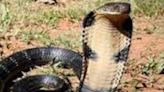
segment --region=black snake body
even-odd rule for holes
[[[63,63],[72,67],[73,67],[74,72],[76,73],[79,78],[80,78],[81,72],[81,65],[82,61],[81,61],[82,56],[79,54],[73,51],[61,48],[53,47],[42,47],[40,48],[36,48],[24,50],[16,53],[6,58],[0,62],[0,92],[9,92],[8,87],[12,85],[13,84],[12,81],[13,80],[21,76],[22,75],[21,72],[24,71],[29,71],[29,69],[30,67],[46,65],[46,64],[50,64],[59,62],[63,62]]]
[[[72,88],[69,88],[69,84],[66,84],[64,80],[59,78],[58,76],[46,75],[36,75],[32,76],[29,76],[15,83],[13,87],[13,89],[14,87],[13,92],[71,92],[68,90]]]

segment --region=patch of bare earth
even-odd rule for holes
[[[148,57],[146,56],[151,56],[156,57],[162,52],[164,51],[164,45],[163,47],[164,41],[164,37],[159,37],[155,35],[145,34],[146,33],[143,33],[135,35],[132,39],[132,43],[131,47],[130,54],[129,58],[131,59],[135,59],[139,65],[139,63],[144,63],[143,61]]]
[[[123,87],[122,88],[122,92],[162,92],[164,91],[164,74],[153,74],[150,76],[143,75],[141,72],[141,70],[145,64],[146,65],[149,61],[148,60],[149,57],[155,58],[158,58],[160,54],[164,52],[164,35],[162,34],[150,33],[146,30],[152,30],[154,26],[155,27],[158,27],[158,29],[163,29],[161,28],[162,26],[160,25],[164,25],[164,22],[161,22],[161,20],[152,20],[148,18],[141,16],[139,17],[134,18],[134,30],[135,30],[132,38],[132,42],[128,63],[125,72],[123,76],[122,83]]]

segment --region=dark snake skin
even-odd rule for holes
[[[72,67],[76,75],[80,78],[82,66],[82,56],[79,54],[73,51],[66,49],[54,47],[42,47],[38,48],[34,48],[21,51],[14,54],[6,58],[0,62],[0,92],[10,92],[9,89],[13,83],[12,81],[17,78],[22,76],[22,73],[20,72],[24,71],[26,72],[30,70],[29,68],[36,66],[40,66],[48,64],[54,64],[59,62],[63,62],[63,64],[67,65]],[[54,81],[58,81],[59,80],[53,79]]]
[[[70,89],[69,84],[65,83],[65,81],[57,76],[47,75],[36,75],[32,76],[29,76],[15,83],[13,87],[13,92],[39,92],[37,91],[42,92],[70,92],[69,89]]]

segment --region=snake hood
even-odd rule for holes
[[[111,2],[106,4],[105,4],[100,7],[99,7],[96,9],[88,13],[83,20],[83,24],[82,24],[84,29],[88,28],[86,27],[91,27],[96,21],[97,20],[100,18],[105,17],[110,21],[111,21],[112,25],[114,25],[116,28],[121,29],[125,29],[123,30],[125,31],[120,31],[126,36],[130,38],[131,38],[132,30],[131,32],[132,28],[132,21],[130,17],[129,18],[129,14],[131,11],[131,5],[129,3],[121,2]],[[127,31],[124,30],[129,30]]]
[[[114,92],[117,87],[118,86],[121,79],[124,68],[124,65],[127,60],[130,45],[132,33],[132,21],[129,15],[130,11],[130,4],[128,3],[112,2],[110,2],[92,11],[84,18],[83,23],[84,30],[82,32],[83,51],[84,57],[83,56],[84,65],[82,66],[87,66],[82,70],[84,71],[82,74],[80,88],[81,88],[81,92]]]
[[[130,12],[130,4],[128,3],[122,3],[124,2],[117,3],[119,2],[115,3],[117,2],[111,2],[113,3],[108,3],[96,9],[95,12],[98,14],[105,14],[116,15],[129,14]]]

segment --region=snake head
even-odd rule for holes
[[[95,12],[98,14],[105,14],[116,15],[129,14],[130,12],[130,4],[129,3],[121,2],[112,2],[108,3],[96,9]]]

